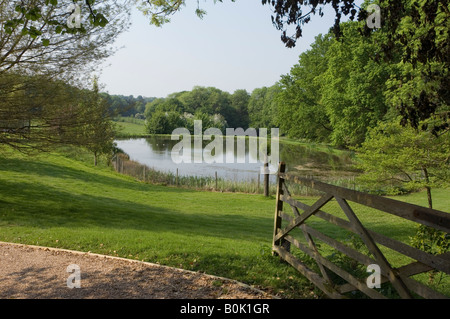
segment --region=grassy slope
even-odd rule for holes
[[[154,262],[231,278],[271,289],[277,292],[282,291],[292,297],[308,296],[311,285],[289,266],[270,254],[273,222],[274,200],[258,195],[204,192],[144,184],[117,174],[106,167],[93,167],[90,160],[79,153],[72,153],[72,157],[52,153],[33,158],[3,150],[0,154],[0,240],[93,252]],[[436,208],[446,210],[449,202],[447,191],[437,191]],[[375,228],[386,229],[386,223],[392,223],[392,219],[382,220],[372,214],[368,214],[368,220]],[[404,239],[413,234],[411,229],[405,231],[398,223],[389,233]],[[407,200],[423,205],[427,201],[423,194],[412,194]],[[344,233],[336,232],[337,237],[346,237]]]

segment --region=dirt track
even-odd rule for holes
[[[0,299],[129,299],[253,299],[268,299],[273,297],[254,288],[231,280],[188,271],[120,258],[41,247],[4,243],[0,243]],[[68,288],[68,280],[70,276],[69,284],[76,284],[75,272],[67,272],[68,265],[79,265],[80,288]]]

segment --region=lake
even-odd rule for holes
[[[214,177],[217,171],[218,177],[228,180],[241,181],[255,181],[260,173],[261,163],[250,163],[256,161],[248,146],[248,138],[246,142],[245,163],[238,163],[237,152],[226,148],[224,140],[223,152],[226,159],[223,163],[175,163],[172,158],[172,149],[180,141],[172,141],[170,136],[156,136],[145,138],[129,138],[116,140],[117,146],[129,155],[130,159],[159,171],[176,173],[177,169],[180,176],[193,176]],[[352,176],[356,174],[352,167],[353,161],[351,152],[338,151],[330,147],[307,144],[295,144],[280,142],[279,147],[279,154],[280,160],[285,162],[288,171],[294,171],[304,176],[311,176],[323,180],[327,180]],[[192,147],[192,159],[197,153],[201,155],[205,147],[211,141],[204,141],[201,149]],[[234,157],[234,163],[230,163],[229,157]],[[275,175],[271,175],[271,180],[275,181]]]

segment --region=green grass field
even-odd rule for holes
[[[51,153],[33,157],[2,149],[0,153],[0,241],[29,244],[85,251],[147,261],[232,278],[290,298],[312,298],[313,286],[290,266],[270,254],[273,226],[274,198],[247,194],[209,192],[146,184],[118,174],[105,165],[94,167],[90,155],[78,150],[66,150],[62,153]],[[411,235],[411,231],[403,231],[401,224],[392,225],[391,231],[385,224],[391,221],[375,220],[376,225],[388,232],[404,239]],[[436,209],[446,210],[450,201],[447,190],[435,191]],[[419,204],[426,204],[426,198],[422,192],[401,198]]]
[[[120,118],[115,119],[114,123],[116,126],[117,133],[116,136],[121,138],[128,137],[139,137],[148,136],[145,127],[145,120],[132,118],[122,117],[118,117]]]

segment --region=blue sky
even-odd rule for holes
[[[171,22],[158,28],[149,24],[147,18],[137,11],[132,14],[132,27],[118,38],[116,45],[122,48],[113,56],[107,59],[99,80],[104,86],[103,91],[113,94],[129,95],[149,97],[164,97],[171,93],[187,90],[191,90],[194,86],[212,86],[231,93],[238,89],[246,89],[249,93],[256,88],[273,85],[297,63],[300,53],[306,51],[319,33],[326,33],[333,23],[334,16],[331,9],[323,18],[316,16],[304,28],[304,35],[293,49],[286,48],[280,39],[281,33],[271,24],[271,11],[269,6],[262,6],[260,0],[238,0],[234,3],[228,0],[214,4],[212,0],[200,1],[201,8],[207,10],[207,15],[201,20],[195,15],[196,1],[188,0],[189,4],[173,16]]]

